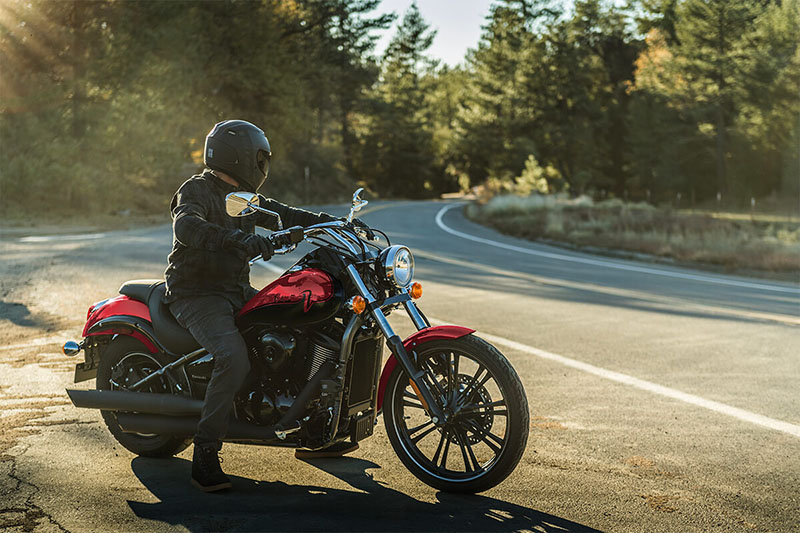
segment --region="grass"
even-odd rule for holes
[[[715,266],[727,271],[746,270],[777,274],[797,280],[800,273],[800,225],[797,217],[764,216],[751,218],[733,214],[729,217],[719,213],[677,211],[667,208],[658,208],[645,203],[624,203],[619,198],[596,203],[586,196],[571,199],[561,196],[535,196],[496,196],[484,204],[470,204],[465,212],[470,219],[492,227],[506,234],[533,240],[549,240],[585,246],[648,254],[656,257]]]

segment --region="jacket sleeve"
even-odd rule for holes
[[[301,226],[305,227],[329,221],[338,220],[338,218],[326,213],[316,213],[306,210],[289,206],[270,198],[259,195],[260,206],[264,208],[278,213],[281,217],[284,229],[294,226]],[[277,229],[277,221],[273,216],[259,212],[256,225],[273,230]]]
[[[208,210],[202,193],[195,184],[190,181],[183,184],[173,197],[171,203],[171,212],[173,220],[173,228],[175,239],[184,246],[215,251],[225,249],[233,236],[234,231],[229,230],[207,221]]]

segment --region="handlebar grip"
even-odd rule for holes
[[[305,236],[304,228],[301,226],[294,226],[294,227],[271,234],[269,237],[274,247],[278,249],[289,246],[292,246],[301,242],[304,240]]]
[[[303,241],[305,236],[304,228],[301,226],[294,226],[289,229],[289,238],[290,244],[297,244]]]

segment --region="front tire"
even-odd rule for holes
[[[98,367],[96,382],[96,390],[123,390],[137,381],[168,363],[162,354],[152,354],[139,340],[126,336],[118,336],[108,346],[102,355]],[[117,421],[114,412],[101,410],[101,414],[110,432],[121,445],[135,454],[148,457],[170,457],[186,449],[191,442],[190,438],[159,435],[144,435],[124,432]],[[172,385],[165,379],[156,378],[140,392],[177,394]]]
[[[448,422],[439,427],[434,424],[412,386],[404,369],[398,365],[389,377],[383,408],[385,425],[391,445],[403,463],[418,479],[435,488],[448,492],[477,493],[492,488],[508,477],[520,461],[526,447],[529,428],[529,415],[526,395],[520,379],[506,358],[489,343],[472,334],[456,339],[431,341],[418,347],[415,351],[432,387],[432,394],[448,417]]]

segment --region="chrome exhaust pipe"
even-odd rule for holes
[[[116,418],[123,431],[129,433],[157,434],[162,435],[191,436],[196,434],[199,416],[183,417],[176,417],[160,415],[144,414],[117,413]],[[261,426],[238,420],[231,420],[228,429],[223,438],[226,441],[280,441],[279,426]],[[293,432],[284,430],[283,438],[286,433]]]
[[[203,405],[203,401],[176,395],[125,391],[99,390],[66,390],[74,406],[81,408],[90,408],[111,411],[120,411],[146,413],[153,413],[176,416],[191,415],[199,415]]]

